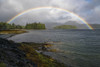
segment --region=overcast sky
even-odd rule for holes
[[[86,20],[89,23],[100,23],[99,20],[100,22],[100,0],[0,0],[0,21],[7,21],[11,19],[13,17],[19,13],[32,8],[41,7],[45,7],[49,6],[61,8],[66,9],[75,13]],[[39,10],[33,11],[29,13],[19,17],[12,22],[18,23],[22,23],[21,24],[28,22],[33,22],[37,21],[44,22],[53,22],[64,23],[71,20],[71,21],[75,21],[80,22],[78,19],[78,18],[75,17],[70,14],[66,13],[66,12],[56,9],[43,9]]]

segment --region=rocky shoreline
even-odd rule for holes
[[[17,43],[12,42],[14,41],[9,41],[5,39],[0,38],[0,63],[4,63],[6,66],[7,67],[32,67],[32,66],[36,67],[36,65],[32,62],[31,61],[24,58],[25,57],[25,53],[17,48],[17,47],[21,45]]]
[[[46,56],[41,53],[37,52],[37,50],[46,51],[47,51],[47,47],[48,49],[51,45],[40,43],[24,43],[26,42],[22,43],[14,43],[13,41],[9,41],[6,39],[0,38],[0,64],[4,63],[2,64],[5,65],[3,64],[7,65],[4,67],[65,67],[64,64],[60,63],[48,56]]]
[[[2,34],[0,34],[0,67],[67,67],[62,63],[60,63],[56,61],[56,60],[49,56],[43,54],[42,52],[47,51],[52,51],[48,49],[52,46],[51,44],[43,43],[35,43],[31,42],[29,43],[25,42],[21,43],[16,43],[10,40],[7,40],[7,38],[11,37],[17,34],[23,33],[27,32],[25,31],[23,31],[17,30],[17,32],[16,34],[16,30],[12,30],[8,31],[2,31],[2,32],[0,31]]]

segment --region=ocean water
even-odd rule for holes
[[[63,63],[69,66],[76,67],[100,67],[100,31],[99,29],[95,30],[86,30],[82,29],[84,30],[31,30],[27,33],[16,35],[10,38],[7,39],[12,40],[16,42],[35,42],[39,43],[46,42],[54,44],[54,46],[52,48],[57,50],[57,52],[44,52],[44,54],[51,56],[55,59],[59,60],[58,61]]]

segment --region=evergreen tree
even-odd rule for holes
[[[36,23],[26,24],[26,26],[16,25],[13,23],[14,24],[9,24],[4,22],[0,22],[0,29],[2,30],[15,29],[45,29],[45,24],[39,23],[37,23],[35,22]]]

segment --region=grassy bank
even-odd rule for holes
[[[48,56],[41,54],[43,53],[38,53],[37,50],[46,51],[47,51],[47,47],[48,48],[51,46],[53,46],[48,44],[42,43],[16,43],[12,41],[9,41],[5,39],[0,38],[0,67],[6,67],[4,66],[9,67],[67,67],[63,65],[65,64],[63,64],[58,62],[52,58]]]
[[[6,67],[6,64],[4,63],[0,63],[0,67]]]
[[[25,33],[27,31],[23,30],[2,30],[1,29],[0,34],[18,34]]]
[[[46,56],[35,51],[38,50],[46,50],[47,43],[45,46],[45,44],[31,43],[22,43],[20,47],[18,48],[24,51],[26,55],[26,59],[28,59],[35,63],[37,66],[38,67],[65,67],[64,64],[60,63],[59,63],[55,60],[52,58],[48,56]],[[49,44],[48,46],[50,46]],[[42,48],[39,48],[40,47]]]

